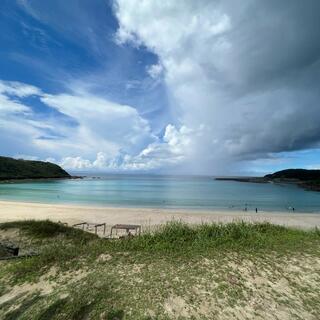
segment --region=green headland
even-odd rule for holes
[[[32,179],[38,179],[61,178],[70,178],[71,176],[64,170],[59,166],[55,164],[48,162],[17,159],[6,157],[0,156],[0,180],[9,180]]]

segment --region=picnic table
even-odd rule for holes
[[[114,230],[116,230],[116,234],[118,230],[126,230],[126,232],[129,236],[131,234],[130,231],[133,230],[135,231],[135,234],[139,234],[140,236],[141,230],[141,225],[137,225],[121,224],[117,224],[111,227],[110,237],[112,237],[113,231]]]
[[[98,230],[98,227],[103,227],[103,235],[105,235],[106,227],[106,223],[102,223],[98,224],[94,224],[95,232],[96,235]]]
[[[105,223],[91,224],[87,222],[83,222],[79,223],[76,223],[71,226],[77,228],[82,227],[82,230],[85,230],[85,227],[87,231],[93,228],[95,229],[95,234],[97,234],[98,230],[99,227],[103,227],[103,233],[105,236],[106,229],[106,225]]]
[[[85,230],[85,226],[87,226],[88,229],[88,223],[86,222],[80,222],[82,223],[77,223],[72,225],[72,227],[76,227],[77,228],[81,226],[82,226],[82,230]]]

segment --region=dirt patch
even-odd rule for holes
[[[107,262],[111,260],[112,258],[113,257],[109,254],[102,254],[97,258],[97,262],[103,262],[101,263],[106,262]]]
[[[33,284],[27,283],[22,285],[16,286],[13,287],[10,292],[9,292],[5,294],[0,297],[0,305],[9,301],[19,296],[35,293],[39,292],[41,295],[45,295],[49,294],[53,291],[53,287],[54,287],[50,282],[41,277],[37,283],[31,283]]]
[[[164,306],[164,308],[167,314],[175,318],[182,317],[188,318],[190,317],[188,305],[182,297],[176,296],[171,296],[165,301]]]
[[[18,228],[9,228],[11,229],[1,230],[0,231],[0,239],[2,242],[2,240],[19,241],[21,240],[20,232]]]
[[[89,274],[89,271],[79,270],[72,272],[60,273],[56,267],[52,267],[46,274],[42,275],[36,283],[27,283],[20,285],[13,286],[10,291],[0,297],[0,305],[5,303],[17,297],[38,293],[41,295],[48,295],[54,291],[57,286],[61,290],[68,285],[72,283],[77,282],[81,280]]]

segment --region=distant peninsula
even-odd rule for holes
[[[0,181],[14,180],[29,179],[46,179],[69,178],[73,177],[59,166],[55,164],[49,162],[37,161],[26,160],[0,156]]]
[[[320,191],[320,170],[295,169],[288,169],[284,170],[278,171],[272,174],[265,175],[264,177],[218,177],[214,180],[227,181],[249,182],[254,183],[287,183],[296,184],[308,190]]]

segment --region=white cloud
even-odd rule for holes
[[[160,77],[163,71],[163,66],[160,64],[153,64],[155,65],[148,66],[146,70],[147,70],[147,72],[150,76],[151,78],[156,79]]]
[[[166,126],[163,138],[159,138],[153,134],[147,120],[140,116],[136,109],[130,106],[117,104],[100,97],[92,95],[83,90],[67,94],[46,94],[37,88],[20,83],[8,83],[0,82],[0,108],[7,111],[0,114],[0,129],[2,136],[7,141],[3,145],[10,149],[1,151],[6,154],[15,154],[28,159],[41,159],[58,163],[67,169],[80,170],[138,171],[159,169],[172,166],[184,161],[192,132],[185,127],[178,129],[171,125]],[[59,112],[57,115],[47,118],[34,114],[31,107],[23,104],[19,98],[26,97],[34,94],[48,109],[54,109]]]
[[[20,154],[23,145],[29,146],[31,151],[37,150],[41,154],[48,156],[59,157],[69,155],[73,157],[78,155],[89,157],[101,151],[105,152],[111,158],[117,155],[121,149],[124,152],[137,152],[145,145],[154,140],[148,122],[140,116],[136,110],[130,106],[120,105],[98,97],[83,93],[52,95],[43,93],[38,88],[21,83],[1,81],[0,86],[0,127],[3,139],[15,141],[14,145],[5,142],[1,148],[18,149],[14,152]],[[53,108],[72,121],[72,124],[62,121],[60,115],[52,116],[50,118],[42,117],[34,113],[31,107],[24,104],[20,99],[31,95],[35,96],[43,102],[49,109]]]
[[[311,90],[309,85],[319,81],[319,49],[314,31],[320,24],[313,14],[312,6],[304,6],[301,13],[301,6],[288,4],[284,5],[277,2],[258,4],[249,0],[238,3],[229,0],[221,2],[208,0],[194,1],[160,1],[116,0],[115,12],[120,24],[116,39],[121,43],[132,43],[136,46],[144,45],[158,56],[159,63],[164,69],[164,80],[171,98],[171,106],[182,125],[192,130],[203,127],[202,135],[191,137],[193,149],[192,155],[188,155],[191,164],[208,172],[225,171],[232,164],[244,159],[254,159],[267,157],[269,153],[297,150],[311,146],[319,146],[320,136],[319,111],[318,102],[320,98],[318,91],[313,85]],[[247,19],[254,16],[258,19]]]
[[[44,124],[39,124],[39,126],[34,126],[30,118],[34,114],[31,108],[20,101],[21,98],[41,92],[37,88],[24,84],[15,82],[1,81],[0,79],[0,153],[10,155],[25,154],[33,156],[36,155],[36,149],[33,144],[34,139],[41,134],[39,127]]]
[[[78,169],[82,170],[85,169],[89,169],[93,167],[92,164],[90,160],[83,159],[83,158],[79,156],[77,157],[67,157],[63,158],[59,164],[64,168],[69,169]]]
[[[100,170],[117,171],[152,171],[161,169],[165,169],[169,170],[175,168],[183,163],[192,148],[192,142],[191,137],[197,133],[185,127],[178,129],[170,124],[166,127],[163,139],[152,143],[146,146],[142,151],[137,154],[120,153],[116,156],[112,158],[108,157],[104,152],[98,152],[95,159],[91,161],[82,157],[67,157],[62,159],[60,165],[67,169],[80,170],[91,170],[95,171]]]
[[[16,96],[21,98],[33,95],[39,95],[41,94],[41,90],[34,86],[29,85],[18,82],[6,81],[0,81],[0,93],[4,93]]]
[[[136,109],[129,106],[116,104],[104,99],[88,94],[62,94],[60,95],[45,95],[41,97],[42,102],[68,116],[77,122],[77,126],[68,134],[72,136],[71,141],[80,147],[82,156],[89,156],[102,150],[111,157],[116,155],[120,149],[126,152],[135,152],[144,144],[150,142],[153,138],[148,122],[139,115]],[[83,150],[85,146],[87,151]]]
[[[190,152],[191,142],[190,136],[192,136],[193,132],[185,127],[181,127],[179,130],[174,126],[169,124],[165,130],[164,136],[162,141],[158,141],[150,144],[137,155],[124,161],[124,168],[128,169],[147,170],[151,170],[163,168],[169,168],[183,163]]]
[[[38,88],[28,85],[17,82],[1,81],[0,79],[0,110],[2,113],[6,112],[6,114],[12,114],[16,112],[30,113],[31,112],[30,108],[23,104],[17,101],[17,98],[23,98],[27,96],[40,94],[42,92]]]

